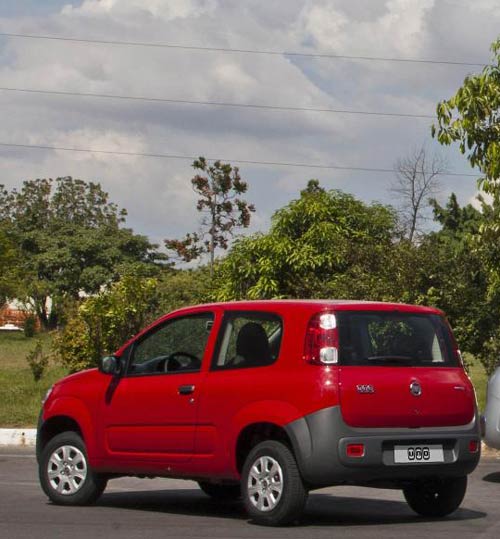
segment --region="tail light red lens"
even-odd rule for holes
[[[311,319],[307,328],[304,349],[304,359],[309,363],[319,365],[338,364],[338,332],[335,314],[330,312],[325,312],[314,315]]]
[[[353,458],[360,458],[364,457],[365,453],[365,448],[364,444],[348,444],[346,448],[346,453],[348,457]]]
[[[477,453],[479,450],[479,441],[477,440],[470,440],[469,443],[469,452],[472,453]]]

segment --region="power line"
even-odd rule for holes
[[[436,115],[428,115],[408,113],[398,113],[341,109],[300,107],[297,107],[243,103],[235,103],[212,101],[184,100],[176,99],[122,95],[90,93],[47,90],[5,87],[0,87],[0,91],[52,95],[80,97],[102,98],[111,99],[176,104],[210,106],[241,108],[282,111],[297,112],[334,113],[342,114],[390,117],[397,117],[423,119],[435,119]]]
[[[192,46],[165,43],[151,42],[144,42],[112,40],[101,40],[56,36],[13,33],[0,33],[0,37],[4,37],[60,41],[90,44],[100,44],[126,46],[149,47],[185,50],[211,52],[237,53],[244,54],[267,55],[295,57],[371,61],[410,63],[477,67],[483,67],[487,64],[481,63],[457,61],[426,59],[408,58],[366,56],[296,52],[297,51],[286,51],[232,48],[220,47]]]
[[[21,144],[0,142],[0,147],[7,147],[23,149],[34,149],[63,151],[102,154],[168,159],[187,160],[191,161],[199,158],[199,156],[194,156],[158,153],[129,152],[83,148],[66,147],[47,145]],[[302,168],[319,169],[326,169],[352,171],[386,173],[395,173],[396,169],[388,168],[354,167],[342,166],[330,164],[320,164],[289,162],[283,162],[217,158],[207,157],[207,161],[219,161],[241,164],[273,166]],[[463,177],[473,177],[477,178],[478,174],[443,172],[436,175]]]

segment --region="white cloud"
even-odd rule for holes
[[[488,58],[488,47],[500,23],[499,9],[485,0],[453,7],[451,0],[322,0],[277,2],[220,0],[85,0],[76,7],[70,4],[54,14],[34,16],[27,13],[2,21],[0,8],[0,30],[30,34],[44,33],[87,38],[253,49],[323,52],[352,55],[466,59]],[[295,58],[278,55],[259,55],[11,39],[0,43],[0,86],[209,101],[241,102],[269,105],[433,114],[437,100],[451,96],[468,70],[424,65]],[[222,158],[388,168],[401,156],[430,137],[428,121],[321,113],[266,111],[255,110],[9,93],[0,91],[2,114],[0,141],[136,152],[218,157]],[[1,182],[13,187],[26,178],[69,175],[102,182],[112,199],[129,210],[130,226],[155,238],[174,237],[196,228],[195,196],[188,181],[194,175],[189,161],[154,159],[97,154],[0,149]],[[248,199],[258,207],[253,227],[267,226],[271,212],[295,197],[310,177],[318,177],[327,188],[341,188],[367,200],[388,200],[391,175],[337,170],[286,168],[241,165],[242,176],[249,182]],[[476,190],[473,178],[446,178],[443,187],[467,198]],[[468,169],[454,147],[448,150],[456,170]]]
[[[164,0],[85,0],[80,6],[75,7],[70,4],[66,5],[62,10],[62,14],[75,17],[84,16],[94,16],[115,19],[125,21],[136,17],[157,19],[167,22],[180,18],[186,18],[194,16],[199,16],[205,13],[213,11],[216,6],[216,0],[170,0],[167,2]]]
[[[383,6],[382,11],[369,20],[363,20],[361,11],[366,10],[366,2],[358,4],[357,14],[348,3],[340,0],[309,0],[300,16],[300,24],[306,41],[311,42],[320,50],[340,54],[361,54],[373,56],[382,55],[409,55],[417,58],[427,30],[425,19],[434,6],[435,0],[388,0],[377,5]]]

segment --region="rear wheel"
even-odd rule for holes
[[[101,495],[107,484],[107,478],[93,472],[89,465],[85,446],[81,437],[75,432],[69,431],[57,435],[48,442],[42,452],[39,463],[39,476],[42,489],[52,502],[62,505],[84,505],[92,503]]]
[[[240,490],[240,486],[237,484],[219,484],[199,481],[198,483],[202,491],[209,496],[215,499],[222,500],[235,500],[239,499],[241,494]]]
[[[250,452],[245,462],[242,473],[242,494],[246,508],[251,518],[258,524],[272,526],[285,525],[300,517],[307,499],[307,492],[303,484],[294,456],[288,447],[278,441],[265,441],[254,447]]]
[[[415,512],[423,516],[432,517],[443,517],[455,511],[460,505],[464,498],[467,486],[467,476],[455,478],[438,478],[434,480],[424,481],[416,481],[411,485],[403,489],[403,493],[408,504]]]

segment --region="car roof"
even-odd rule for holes
[[[442,310],[432,307],[415,305],[393,302],[370,301],[364,300],[322,299],[273,299],[271,300],[250,300],[210,303],[187,307],[176,310],[175,312],[179,312],[213,308],[225,310],[239,310],[243,311],[248,310],[252,311],[262,309],[267,311],[272,309],[285,310],[296,308],[313,311],[322,310],[368,310],[414,312],[443,315]]]

